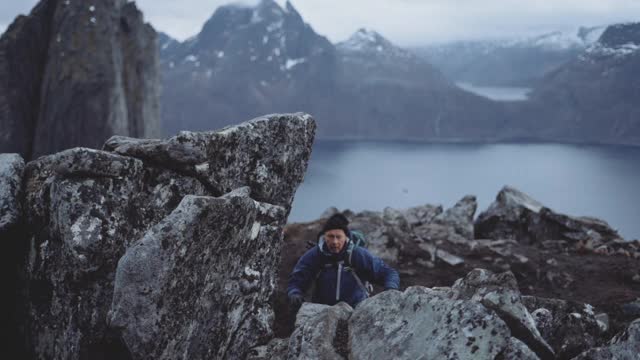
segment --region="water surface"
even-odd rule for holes
[[[297,191],[289,221],[295,222],[316,220],[327,207],[335,206],[341,209],[381,211],[385,207],[403,208],[426,204],[442,204],[446,209],[467,194],[477,195],[479,207],[477,214],[488,207],[502,187],[508,184],[521,190],[556,211],[576,216],[594,216],[606,221],[628,239],[640,238],[640,156],[640,148],[617,146],[594,146],[543,144],[438,144],[387,142],[316,141],[305,179]]]
[[[465,90],[487,98],[492,100],[501,101],[520,101],[528,99],[528,94],[531,90],[531,88],[521,87],[500,87],[478,86],[469,83],[459,82],[455,85]]]

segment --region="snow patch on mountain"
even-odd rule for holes
[[[586,53],[588,55],[607,56],[620,57],[624,57],[635,53],[640,49],[640,45],[635,43],[631,42],[617,46],[605,46],[599,42],[587,48]],[[586,59],[583,55],[580,59]]]

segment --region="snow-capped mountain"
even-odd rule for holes
[[[319,125],[317,133],[318,137],[421,138],[444,136],[464,136],[459,132],[453,132],[455,122],[474,121],[464,113],[470,110],[490,121],[498,121],[496,105],[485,99],[458,89],[433,67],[415,55],[396,46],[374,31],[360,30],[348,40],[335,46],[324,37],[315,33],[289,2],[282,8],[274,0],[264,0],[254,7],[231,5],[218,8],[196,36],[176,46],[166,38],[161,39],[160,48],[167,44],[160,63],[164,72],[163,117],[166,132],[170,134],[182,129],[197,130],[213,129],[267,113],[304,111],[313,114]]]
[[[351,81],[360,78],[367,78],[369,82],[378,79],[392,79],[397,82],[404,81],[408,84],[418,84],[425,87],[430,84],[449,85],[449,81],[436,69],[428,63],[411,52],[395,45],[378,33],[372,30],[360,29],[347,40],[336,44],[336,48],[339,55],[340,62],[346,80]]]
[[[505,86],[518,85],[531,86],[546,73],[555,69],[573,58],[596,42],[605,29],[604,25],[599,27],[582,27],[574,31],[568,32],[556,31],[530,37],[512,38],[497,40],[475,41],[461,41],[430,46],[414,49],[418,54],[441,70],[447,77],[456,81],[489,86]]]
[[[599,41],[591,45],[586,49],[586,53],[580,56],[580,60],[587,61],[595,59],[593,58],[619,57],[626,57],[632,55],[637,55],[638,50],[640,50],[640,25],[632,23],[618,24],[610,26],[602,35]]]
[[[640,65],[640,22],[608,26],[598,41],[592,44],[577,57],[545,76],[531,94],[531,101],[526,111],[521,112],[520,118],[526,123],[536,123],[544,130],[543,137],[552,134],[562,140],[561,136],[595,142],[640,143]]]
[[[184,129],[198,130],[216,128],[266,113],[287,110],[289,104],[310,91],[311,84],[327,89],[326,83],[331,80],[324,75],[333,72],[335,54],[333,46],[325,37],[316,34],[288,1],[284,8],[272,0],[263,0],[256,6],[229,5],[219,7],[203,27],[200,33],[161,54],[161,65],[164,73],[163,116],[166,132],[171,133]],[[303,109],[300,105],[294,109]]]

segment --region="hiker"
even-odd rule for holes
[[[304,294],[311,285],[316,285],[312,297],[312,302],[329,305],[343,301],[354,307],[370,295],[364,283],[369,282],[383,286],[385,290],[399,289],[399,277],[397,272],[367,250],[355,242],[348,226],[349,222],[345,216],[339,213],[332,216],[326,221],[320,234],[318,244],[306,252],[298,261],[289,278],[287,293],[292,310],[296,312],[304,301]]]

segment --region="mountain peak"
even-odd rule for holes
[[[343,48],[358,51],[384,51],[394,47],[394,45],[374,30],[364,28],[360,28],[347,40],[337,45]]]
[[[612,25],[608,27],[601,36],[600,41],[603,46],[614,47],[623,46],[629,44],[640,45],[640,22],[635,23],[624,23]]]

